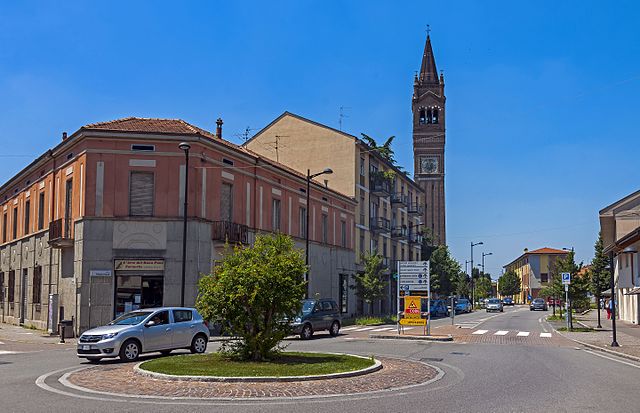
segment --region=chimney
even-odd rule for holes
[[[220,118],[219,117],[216,121],[216,136],[218,139],[222,139],[222,130],[223,120]]]
[[[63,132],[62,135],[62,139],[63,141],[67,139],[67,132]]]
[[[529,251],[528,248],[524,248],[524,252],[527,253]]]

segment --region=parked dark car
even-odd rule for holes
[[[505,306],[513,306],[514,304],[514,302],[512,298],[511,297],[507,297],[503,299],[502,300],[502,304]]]
[[[328,330],[330,335],[334,337],[338,335],[341,324],[341,315],[337,304],[334,300],[328,299],[308,299],[303,300],[301,313],[295,318],[292,324],[293,332],[300,335],[301,339],[305,340],[311,338],[316,331]]]
[[[547,304],[544,299],[540,298],[535,298],[530,304],[530,311],[540,310],[545,311],[549,310],[548,309]]]
[[[439,299],[435,299],[437,300],[431,300],[431,308],[430,308],[432,316],[438,317],[439,316],[449,316],[449,310],[445,301],[446,300]]]

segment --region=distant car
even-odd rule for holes
[[[430,308],[432,316],[449,316],[449,310],[447,306],[445,301],[441,299],[437,299],[435,300],[431,300]]]
[[[472,309],[471,304],[469,300],[464,298],[460,298],[456,300],[455,309],[455,313],[468,313],[472,311]]]
[[[328,330],[330,335],[334,337],[338,335],[341,325],[341,315],[338,306],[334,300],[328,299],[307,299],[302,301],[302,308],[301,312],[294,320],[292,326],[294,334],[299,335],[301,339],[306,340],[311,338],[316,331]]]
[[[514,304],[514,302],[512,298],[511,297],[507,297],[502,300],[502,304],[505,306],[513,306]]]
[[[140,354],[158,351],[164,354],[169,354],[172,350],[181,348],[190,349],[192,353],[205,353],[209,339],[209,328],[198,312],[194,308],[171,307],[163,307],[137,310],[126,313],[104,326],[91,329],[85,332],[79,337],[77,345],[77,356],[92,361],[98,361],[102,358],[112,358],[119,357],[124,361],[136,361]]]
[[[540,310],[545,311],[549,310],[547,304],[544,299],[540,298],[535,298],[530,304],[530,311]]]
[[[500,299],[494,298],[490,299],[489,299],[486,305],[486,312],[496,311],[503,312],[503,305]]]

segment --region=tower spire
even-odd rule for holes
[[[429,25],[427,25],[427,37],[423,55],[422,63],[419,77],[421,81],[427,82],[431,82],[438,83],[438,73],[436,67],[435,60],[431,44],[430,35],[431,30]]]

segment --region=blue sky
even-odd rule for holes
[[[590,260],[598,228],[598,210],[637,189],[638,123],[640,87],[640,5],[633,1],[518,1],[450,2],[423,1],[392,1],[150,2],[1,2],[0,13],[0,182],[4,182],[34,158],[58,142],[62,131],[73,132],[84,124],[128,116],[181,118],[207,129],[214,129],[217,116],[224,118],[226,138],[240,143],[240,133],[248,126],[258,130],[286,109],[337,128],[340,105],[347,107],[343,129],[355,135],[364,132],[381,140],[396,134],[396,158],[408,169],[412,170],[411,121],[410,105],[413,73],[419,69],[426,27],[430,23],[437,66],[445,72],[447,103],[446,173],[448,240],[455,257],[463,264],[469,257],[469,241],[484,241],[484,247],[476,247],[476,256],[488,251],[487,271],[495,274],[526,247],[576,247],[578,260]]]

